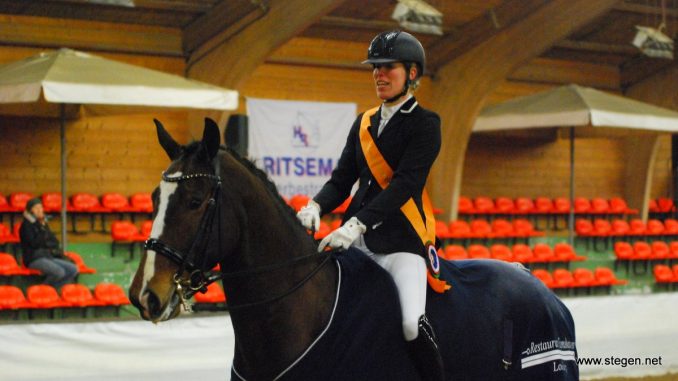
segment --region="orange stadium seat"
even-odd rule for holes
[[[547,214],[552,212],[554,207],[553,202],[554,201],[549,198],[545,197],[537,197],[535,200],[535,206],[534,204],[535,212],[538,213],[543,214]]]
[[[536,243],[532,249],[534,256],[533,262],[550,262],[555,259],[555,255],[552,248],[548,245],[544,243]]]
[[[471,214],[475,213],[475,209],[474,208],[473,203],[470,198],[464,196],[460,196],[458,202],[458,213],[461,214]]]
[[[590,209],[591,213],[596,214],[609,214],[610,212],[610,206],[609,202],[605,199],[604,198],[596,197],[597,198],[592,198],[590,202]]]
[[[487,259],[491,258],[491,254],[489,250],[486,246],[477,244],[474,244],[469,246],[467,251],[469,255],[469,258],[476,259]]]
[[[31,286],[28,288],[26,293],[28,301],[33,304],[35,308],[48,309],[69,306],[59,296],[55,288],[49,285],[40,284]]]
[[[572,273],[574,281],[573,284],[574,287],[589,287],[596,286],[597,284],[594,273],[590,270],[585,268],[577,268]]]
[[[443,254],[443,258],[449,260],[456,260],[467,259],[469,258],[468,254],[466,250],[462,245],[456,245],[447,245],[444,250]]]
[[[559,268],[554,270],[552,275],[554,280],[553,285],[554,288],[568,288],[574,286],[574,278],[572,273],[568,270]]]
[[[491,231],[493,236],[497,238],[507,238],[515,236],[513,224],[509,221],[505,219],[501,218],[497,218],[492,221],[491,226]]]
[[[61,289],[61,298],[65,304],[71,307],[81,307],[100,306],[104,305],[101,301],[95,300],[89,288],[81,284],[66,284]]]
[[[625,285],[629,282],[627,280],[623,280],[617,279],[613,271],[606,267],[597,267],[594,272],[596,279],[597,284],[605,286],[620,285]]]
[[[92,274],[96,273],[96,269],[87,266],[81,256],[77,253],[71,251],[67,251],[63,253],[65,254],[64,255],[71,259],[76,265],[78,268],[78,272],[84,274]]]
[[[528,245],[519,243],[514,245],[513,245],[512,249],[513,259],[518,262],[523,263],[529,263],[533,261],[534,257],[532,249]]]
[[[467,239],[473,237],[473,233],[470,226],[468,222],[461,220],[456,220],[451,222],[448,226],[448,237],[455,239]]]
[[[553,250],[555,259],[553,260],[561,262],[582,261],[587,258],[584,256],[580,256],[576,254],[574,248],[570,244],[563,242],[554,244]]]
[[[491,258],[495,259],[509,262],[513,260],[512,250],[507,246],[503,244],[493,244],[490,248]]]
[[[483,196],[478,196],[473,200],[474,205],[475,213],[482,214],[491,214],[495,212],[495,207],[494,202],[491,198]]]
[[[520,214],[529,214],[534,212],[535,210],[535,205],[533,201],[529,198],[525,197],[517,197],[514,202],[515,206],[515,213]]]
[[[513,214],[515,207],[514,203],[512,199],[507,197],[499,197],[494,200],[495,206],[495,213],[500,214]]]
[[[17,192],[10,194],[9,204],[13,211],[20,212],[24,210],[27,202],[34,197],[33,194],[25,192]]]
[[[532,271],[532,274],[549,288],[553,288],[554,286],[554,281],[552,276],[551,273],[546,270],[542,269],[536,269]]]
[[[42,193],[41,198],[43,205],[44,211],[47,213],[51,213],[60,211],[62,206],[62,198],[61,193],[57,192],[51,192],[47,193]]]
[[[592,211],[591,207],[591,203],[589,199],[581,197],[576,197],[574,200],[574,210],[576,214],[590,214]]]
[[[150,193],[134,193],[130,198],[130,207],[132,211],[142,213],[153,213],[153,205],[152,198]]]
[[[440,220],[436,220],[435,228],[436,236],[440,238],[440,239],[444,239],[449,238],[449,235],[448,226],[446,222]]]
[[[131,304],[124,290],[119,285],[111,283],[100,283],[95,286],[94,295],[96,299],[102,302],[106,305],[115,306]]]
[[[672,269],[668,266],[659,264],[654,266],[653,272],[656,283],[674,283],[674,275]]]
[[[27,308],[31,308],[32,304],[27,301],[23,293],[19,288],[15,286],[5,285],[0,285],[0,310],[14,310]]]

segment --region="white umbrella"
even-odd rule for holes
[[[61,183],[62,205],[61,215],[62,223],[61,239],[66,249],[66,174],[65,119],[64,104],[81,104],[156,107],[232,110],[238,107],[238,93],[233,91],[174,75],[107,59],[100,57],[68,49],[61,49],[57,51],[47,52],[0,66],[0,103],[23,103],[41,101],[41,94],[47,102],[61,104]]]
[[[518,98],[487,107],[482,110],[473,128],[473,132],[496,131],[522,129],[570,126],[570,193],[571,205],[569,221],[570,243],[572,243],[572,234],[574,222],[574,128],[587,128],[591,129],[606,128],[663,132],[678,132],[678,112],[648,104],[621,96],[609,94],[602,91],[576,85],[568,85],[532,95]]]

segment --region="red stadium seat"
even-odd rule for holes
[[[514,203],[512,199],[507,197],[499,197],[494,200],[495,206],[495,213],[500,214],[513,214],[515,207]]]
[[[55,288],[49,285],[44,285],[33,285],[28,288],[26,294],[28,300],[35,308],[48,309],[69,306],[59,296]]]
[[[101,283],[96,285],[94,291],[94,295],[96,299],[102,302],[106,305],[117,306],[131,304],[125,292],[119,285],[111,283]]]
[[[443,221],[439,220],[437,220],[435,226],[436,231],[436,236],[442,239],[450,238],[449,237],[449,233],[447,224]]]
[[[576,254],[574,249],[571,245],[567,243],[562,242],[555,244],[553,250],[555,258],[555,261],[565,262],[578,261],[582,261],[587,258],[584,256],[580,256]]]
[[[528,245],[524,244],[515,244],[512,248],[513,260],[522,263],[529,263],[533,261],[534,257],[532,249]]]
[[[606,286],[619,285],[625,285],[629,282],[627,280],[623,280],[617,279],[614,273],[611,269],[604,267],[597,267],[594,273],[596,277],[597,284]]]
[[[491,226],[486,220],[482,219],[475,219],[470,222],[470,226],[473,236],[479,238],[490,238],[494,237]]]
[[[651,246],[646,242],[642,241],[638,241],[633,243],[634,253],[632,259],[635,260],[644,260],[649,259],[652,255],[652,251]]]
[[[497,218],[492,221],[491,226],[491,231],[493,236],[499,238],[513,237],[515,236],[513,224],[509,221],[505,219],[501,218]]]
[[[0,310],[14,310],[27,308],[31,308],[32,304],[27,301],[22,291],[18,287],[6,285],[0,285]]]
[[[473,203],[470,198],[462,196],[460,196],[458,202],[458,213],[461,214],[471,214],[475,213],[475,209],[474,208]]]
[[[646,234],[646,226],[644,222],[640,219],[632,219],[629,223],[629,225],[630,229],[628,234],[630,235],[637,236],[642,236]]]
[[[490,248],[491,258],[503,261],[509,262],[513,260],[513,256],[510,248],[503,244],[493,244]]]
[[[645,235],[663,235],[664,231],[664,225],[661,220],[655,219],[650,219],[647,221]]]
[[[594,274],[591,270],[584,268],[579,268],[574,270],[572,274],[574,279],[573,286],[576,287],[590,287],[598,285]]]
[[[50,193],[45,193],[41,195],[41,199],[43,204],[44,211],[47,213],[51,213],[60,211],[62,206],[62,198],[61,193],[57,192],[48,192]]]
[[[95,195],[87,193],[77,193],[71,196],[70,209],[75,212],[103,212],[102,207],[98,199]]]
[[[616,242],[614,246],[614,252],[617,259],[622,260],[627,260],[632,259],[633,255],[633,248],[630,243],[626,242]]]
[[[674,236],[678,235],[678,220],[670,218],[664,220],[664,235],[669,236]]]
[[[552,212],[554,207],[553,202],[550,198],[544,197],[539,197],[535,199],[535,212],[538,213],[543,214],[547,214]]]
[[[535,210],[535,205],[531,199],[529,198],[523,197],[519,197],[515,199],[515,213],[522,214],[529,214],[534,212]]]
[[[10,206],[5,196],[1,194],[0,195],[0,213],[7,212],[11,210]]]
[[[590,204],[590,212],[594,214],[609,214],[610,212],[610,205],[609,203],[606,199],[598,197],[596,198],[591,199]]]
[[[513,220],[513,226],[514,232],[517,237],[537,237],[544,236],[546,233],[539,231],[535,230],[534,226],[528,219],[522,218],[517,218]]]
[[[71,307],[79,307],[102,306],[104,303],[95,299],[94,298],[89,288],[81,284],[65,284],[61,290],[61,298],[65,304]]]
[[[580,218],[575,220],[575,232],[578,236],[583,237],[589,237],[594,235],[594,228],[592,222],[587,219]]]
[[[659,212],[665,213],[669,213],[674,211],[675,208],[673,200],[670,198],[663,197],[665,198],[661,198],[657,199],[657,204]]]
[[[491,198],[483,196],[479,196],[474,199],[474,205],[475,213],[482,214],[491,214],[495,212],[495,207],[494,202]]]
[[[620,237],[629,235],[630,231],[630,226],[628,222],[624,220],[620,219],[614,219],[611,224],[612,228],[611,233],[612,236]]]
[[[491,258],[491,254],[489,250],[486,246],[477,244],[473,244],[475,245],[470,245],[467,251],[469,255],[469,258],[476,259],[487,259]]]
[[[448,227],[448,237],[456,239],[467,239],[473,237],[473,233],[470,226],[466,221],[461,220],[451,221]]]
[[[675,281],[673,272],[669,266],[663,265],[656,265],[653,270],[654,277],[656,283],[672,283]]]
[[[532,274],[549,288],[553,288],[554,286],[554,281],[552,275],[547,270],[541,269],[536,269],[532,271]]]
[[[574,199],[574,210],[576,214],[589,214],[592,212],[590,200],[586,198],[580,197],[578,197]]]
[[[570,208],[571,204],[569,199],[562,197],[558,197],[553,200],[553,206],[552,213],[561,214],[567,214],[570,212]]]
[[[30,275],[30,272],[26,268],[22,268],[17,262],[13,255],[6,253],[0,253],[0,276]]]
[[[459,245],[447,245],[444,250],[443,254],[443,258],[447,260],[456,260],[467,259],[469,258],[468,254],[466,250],[463,246]]]
[[[134,193],[130,198],[130,205],[131,211],[142,213],[153,213],[153,205],[152,198],[150,193]]]
[[[609,200],[610,212],[612,214],[637,214],[639,210],[634,210],[629,208],[625,200],[619,197],[614,197]]]
[[[560,268],[553,271],[553,288],[568,288],[574,286],[574,278],[572,273],[569,270]]]
[[[20,212],[24,210],[27,202],[34,197],[31,193],[23,192],[17,192],[10,194],[9,205],[13,211]]]
[[[112,212],[126,212],[130,211],[129,201],[125,196],[119,193],[104,193],[101,198],[101,205],[108,210]]]
[[[671,254],[669,246],[666,242],[660,241],[655,241],[651,243],[652,253],[650,259],[666,259],[670,258]]]
[[[550,262],[555,259],[555,255],[552,248],[548,245],[544,243],[538,243],[534,245],[532,250],[534,255],[534,262]]]

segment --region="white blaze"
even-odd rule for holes
[[[152,229],[150,234],[150,238],[159,238],[164,229],[164,222],[170,196],[176,191],[178,184],[177,182],[173,182],[161,181],[159,187],[159,200],[158,211],[152,225]],[[139,297],[139,301],[145,306],[147,306],[146,302],[145,291],[148,283],[154,275],[156,254],[154,250],[146,250],[146,260],[144,264],[143,277],[142,285]],[[170,175],[166,177],[177,177],[181,176],[182,172],[177,172]]]

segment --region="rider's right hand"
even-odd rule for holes
[[[303,226],[312,231],[317,232],[320,226],[320,207],[317,203],[310,199],[308,203],[304,208],[303,206],[297,214],[297,217]]]

